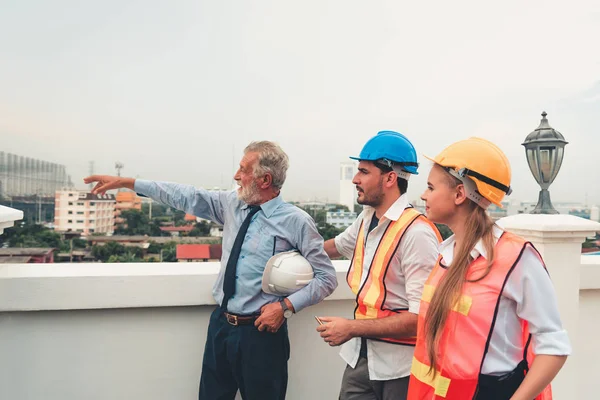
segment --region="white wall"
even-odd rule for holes
[[[0,366],[0,398],[25,400],[44,399],[128,400],[133,399],[157,400],[178,399],[196,399],[208,319],[214,307],[210,306],[112,309],[0,313],[0,352],[2,359]],[[288,399],[332,399],[337,397],[344,363],[334,349],[324,343],[315,331],[316,323],[312,315],[349,315],[352,309],[352,301],[328,301],[299,313],[290,323],[291,358],[289,364]]]
[[[598,373],[600,370],[600,341],[596,338],[600,333],[600,288],[593,290],[582,290],[580,294],[579,315],[579,320],[578,353],[576,354],[578,367],[579,399],[594,399],[599,398],[597,385],[598,383]],[[600,269],[600,263],[596,268]]]
[[[158,264],[57,264],[41,268],[34,265],[0,265],[0,399],[95,400],[143,399],[147,400],[196,399],[209,315],[214,308],[210,291],[218,265],[214,263],[193,264],[164,263]],[[341,285],[329,300],[304,310],[290,320],[291,357],[289,364],[288,399],[329,399],[337,397],[344,365],[335,348],[326,345],[317,334],[313,315],[328,315],[351,316],[354,300],[347,286]],[[339,278],[343,285],[345,262],[339,265]]]
[[[165,399],[196,399],[209,312],[215,308],[210,289],[220,266],[216,263],[160,263],[156,264],[55,264],[51,266],[38,264],[0,264],[0,399],[36,400]],[[574,354],[554,382],[555,400],[598,399],[596,384],[600,361],[600,342],[596,339],[600,328],[600,257],[580,256],[580,243],[600,226],[571,216],[539,217],[504,218],[503,226],[532,239],[545,258],[556,288],[563,321],[573,343]],[[334,348],[325,345],[315,331],[316,325],[313,315],[333,315],[350,316],[353,309],[353,296],[345,283],[348,261],[335,262],[339,286],[329,299],[294,316],[290,322],[291,357],[288,399],[336,399],[344,364]]]

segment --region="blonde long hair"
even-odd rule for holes
[[[427,353],[431,366],[428,373],[434,371],[437,359],[439,343],[447,320],[451,310],[459,300],[464,284],[467,280],[467,274],[472,260],[471,251],[480,239],[488,256],[487,261],[487,266],[483,274],[468,282],[476,282],[484,278],[489,272],[494,261],[494,242],[493,229],[494,223],[485,210],[472,201],[468,199],[466,205],[469,211],[468,217],[464,224],[466,234],[459,246],[455,251],[453,261],[440,281],[431,300],[425,319],[425,337]],[[448,184],[452,189],[463,183],[445,171],[448,177]]]

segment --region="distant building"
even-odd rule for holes
[[[166,226],[160,227],[160,230],[168,233],[172,235],[170,236],[178,236],[181,234],[187,235],[188,234],[194,229],[194,225],[185,225],[183,226]]]
[[[72,186],[70,179],[66,172],[66,166],[42,160],[17,155],[0,151],[0,198],[11,198],[14,196],[53,196],[56,190],[60,190]]]
[[[488,213],[493,220],[497,220],[501,218],[505,217],[509,215],[508,213],[510,205],[509,201],[505,201],[501,203],[503,207],[498,207],[498,206],[494,204],[490,204],[490,205],[487,210]]]
[[[356,203],[357,196],[355,186],[352,182],[353,178],[356,173],[357,165],[355,162],[348,161],[340,163],[339,201],[339,204],[345,205],[352,213],[354,210],[354,205],[358,203]]]
[[[124,225],[125,219],[120,217],[123,211],[128,210],[136,210],[141,211],[142,207],[141,205],[142,203],[141,198],[134,192],[128,191],[121,191],[116,194],[115,202],[116,200],[115,209],[115,223],[118,225]]]
[[[0,251],[0,263],[54,263],[54,248],[2,248]]]
[[[200,218],[198,218],[190,214],[185,214],[184,221],[189,222],[201,222],[196,220]]]
[[[115,196],[111,194],[97,195],[85,192],[70,190],[62,190],[55,193],[55,230],[63,232],[70,231],[79,232],[84,235],[88,235],[96,233],[113,234],[115,222],[115,207],[116,203]]]
[[[222,225],[212,224],[210,228],[210,236],[217,237],[223,237],[223,227]]]
[[[337,211],[328,211],[326,214],[326,223],[334,226],[337,228],[344,228],[349,226],[355,221],[357,217],[357,213],[353,212],[343,211],[339,210]]]
[[[17,196],[12,196],[9,198],[0,199],[0,204],[23,211],[23,217],[22,221],[27,224],[46,224],[51,221],[54,221],[55,202],[54,194],[51,196],[41,195]]]
[[[294,204],[307,211],[315,211],[332,210],[338,208],[338,205],[324,202],[312,201],[309,201],[305,202],[298,202]]]

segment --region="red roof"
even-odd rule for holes
[[[190,259],[194,260],[199,259],[210,259],[210,244],[180,244],[176,246],[176,259]]]
[[[185,221],[191,221],[195,222],[196,221],[196,217],[195,216],[190,214],[186,214],[184,218]]]

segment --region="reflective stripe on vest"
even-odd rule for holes
[[[470,264],[461,295],[449,314],[441,334],[435,367],[430,373],[430,365],[425,342],[425,316],[434,293],[446,271],[439,258],[425,285],[420,307],[417,341],[411,371],[408,400],[433,400],[437,399],[458,400],[471,400],[476,395],[480,374],[494,329],[495,321],[502,292],[509,277],[526,247],[531,245],[518,236],[505,232],[495,246],[495,259],[489,274],[484,278],[476,282],[467,282],[482,276],[488,262],[482,256]],[[530,348],[527,344],[529,335],[527,324],[523,321],[522,325],[523,335],[522,347],[530,366],[532,361]],[[535,400],[552,400],[551,391],[549,387]]]
[[[406,208],[398,220],[390,222],[379,243],[363,284],[361,285],[364,263],[365,239],[363,222],[360,226],[353,257],[347,276],[347,281],[353,293],[357,295],[354,319],[374,319],[387,317],[408,310],[388,309],[384,308],[386,294],[385,279],[389,265],[407,228],[418,218],[430,224],[435,232],[439,232],[435,226],[413,208]],[[384,338],[373,339],[398,344],[415,345],[416,337],[402,339]]]

